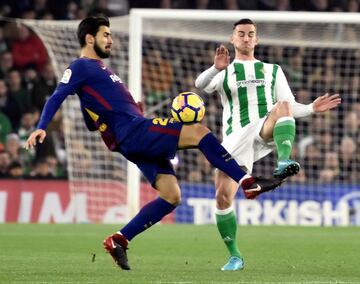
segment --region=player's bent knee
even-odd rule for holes
[[[196,136],[200,139],[204,137],[204,136],[210,132],[210,130],[202,124],[196,123],[188,126],[192,128],[191,131],[195,133],[195,137]]]
[[[181,202],[181,197],[180,195],[176,196],[178,195],[168,195],[164,196],[159,196],[169,203],[175,206],[179,205]]]
[[[232,196],[228,194],[225,192],[217,191],[216,194],[216,207],[221,210],[229,208],[232,204],[233,200],[232,201]]]
[[[209,133],[210,133],[210,130],[206,127],[198,123],[194,124],[188,125],[184,125],[181,131],[179,142],[179,147],[181,148],[186,147],[197,146],[203,137]]]
[[[181,192],[175,176],[166,174],[159,174],[157,177],[156,184],[156,188],[158,191],[159,195],[161,198],[175,206],[179,204],[181,201]]]
[[[285,101],[280,101],[282,102],[278,102],[279,106],[280,109],[284,111],[291,110],[291,104],[289,102]]]
[[[288,116],[292,116],[292,108],[290,103],[286,101],[279,101],[281,102],[277,102],[272,111],[271,111],[272,113],[276,118],[277,119],[281,117]]]

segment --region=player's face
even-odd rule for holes
[[[231,42],[234,46],[237,51],[244,55],[251,55],[254,51],[254,49],[258,42],[256,31],[256,27],[254,25],[248,24],[244,24],[246,25],[237,25],[234,30],[231,38]]]
[[[109,27],[105,26],[101,26],[95,37],[94,48],[94,50],[99,57],[102,58],[108,58],[110,55],[113,42],[111,34]]]

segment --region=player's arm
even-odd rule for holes
[[[36,144],[37,140],[41,143],[43,142],[46,136],[46,130],[47,126],[67,96],[67,95],[56,90],[50,97],[47,101],[45,105],[41,114],[37,129],[31,133],[25,144],[25,148],[27,149],[32,148],[37,145]]]
[[[210,84],[218,73],[226,68],[230,63],[230,57],[228,49],[223,45],[222,45],[216,49],[214,60],[214,65],[213,65],[198,76],[195,82],[195,86],[199,89],[204,90],[209,93],[215,91],[215,86],[210,86]]]
[[[42,111],[38,125],[36,130],[31,133],[25,144],[26,149],[32,148],[37,144],[37,140],[41,143],[43,142],[46,136],[46,129],[48,125],[59,108],[68,95],[73,94],[76,92],[84,81],[84,77],[85,69],[80,66],[80,64],[75,61],[68,69],[66,69],[61,80],[53,94],[49,98],[46,103]],[[78,74],[77,76],[73,75],[73,73]]]
[[[277,73],[276,88],[276,93],[279,101],[287,101],[291,103],[294,117],[296,118],[310,115],[313,113],[318,113],[327,111],[334,108],[341,103],[341,99],[339,94],[330,95],[327,93],[324,95],[319,97],[309,104],[304,104],[296,102],[295,98],[291,91],[285,76],[280,66]]]
[[[314,112],[317,113],[324,112],[334,108],[340,104],[341,103],[341,99],[339,94],[329,95],[327,92],[326,94],[315,99],[312,104]]]
[[[293,114],[295,118],[304,117],[310,115],[314,113],[313,104],[302,104],[295,101],[295,98],[290,88],[286,78],[280,66],[279,65],[277,71],[276,75],[275,88],[275,92],[277,99],[277,101],[285,101],[290,103],[293,111]]]

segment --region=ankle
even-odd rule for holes
[[[245,185],[250,185],[254,183],[254,179],[251,175],[247,174],[243,176],[239,182],[242,187],[247,186]]]
[[[127,248],[129,241],[119,232],[118,232],[114,234],[113,233],[112,237],[114,241],[115,242],[122,246],[123,248]]]

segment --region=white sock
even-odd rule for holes
[[[220,209],[216,208],[215,213],[215,214],[220,215],[226,215],[232,212],[233,211],[233,207],[231,205],[231,207],[224,209]]]

